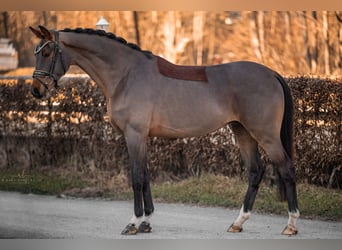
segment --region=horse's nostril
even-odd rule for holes
[[[31,92],[33,96],[35,96],[39,93],[37,88],[33,88]]]
[[[33,88],[31,92],[34,97],[37,98],[41,98],[42,96],[40,93],[38,88]]]

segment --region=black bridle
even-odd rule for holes
[[[54,49],[52,61],[48,71],[42,70],[34,70],[33,75],[32,77],[36,79],[41,83],[43,84],[46,89],[49,89],[48,85],[43,81],[39,78],[42,77],[47,77],[52,78],[54,83],[54,87],[57,88],[57,81],[58,81],[57,77],[54,73],[55,68],[58,57],[58,55],[60,55],[60,59],[62,66],[64,75],[66,71],[64,63],[62,59],[62,51],[59,46],[59,35],[58,31],[54,31],[55,41],[48,41],[41,45],[42,46],[37,46],[34,51],[35,55],[39,54],[42,49],[49,44],[52,43],[54,44]]]

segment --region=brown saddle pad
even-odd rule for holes
[[[187,66],[177,65],[170,62],[158,56],[157,57],[157,64],[159,72],[163,75],[167,77],[184,80],[201,81],[208,82],[207,76],[205,71],[206,67],[204,66]]]

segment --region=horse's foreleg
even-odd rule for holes
[[[259,186],[263,176],[265,169],[260,159],[260,155],[258,149],[258,144],[250,135],[242,125],[236,122],[229,124],[232,130],[236,136],[238,145],[239,145],[241,155],[244,165],[248,168],[249,172],[249,184],[242,207],[238,216],[232,225],[228,228],[227,232],[242,232],[242,225],[249,219],[250,215],[250,211],[252,210]]]
[[[144,220],[141,224],[139,228],[139,232],[151,232],[152,229],[150,225],[150,222],[154,208],[150,186],[148,169],[146,164],[144,167],[144,173],[143,190],[143,194],[144,208],[145,216]]]
[[[132,181],[132,185],[134,196],[134,214],[129,223],[126,227],[122,232],[122,234],[135,234],[139,232],[151,232],[151,227],[148,221],[142,222],[144,212],[143,199],[144,197],[145,209],[145,213],[148,219],[153,211],[153,205],[151,195],[147,170],[146,142],[146,136],[134,129],[128,128],[125,134],[128,151],[131,170]]]

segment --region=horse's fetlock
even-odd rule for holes
[[[249,219],[251,214],[250,212],[246,212],[248,213],[244,213],[243,212],[242,217],[245,221]]]

